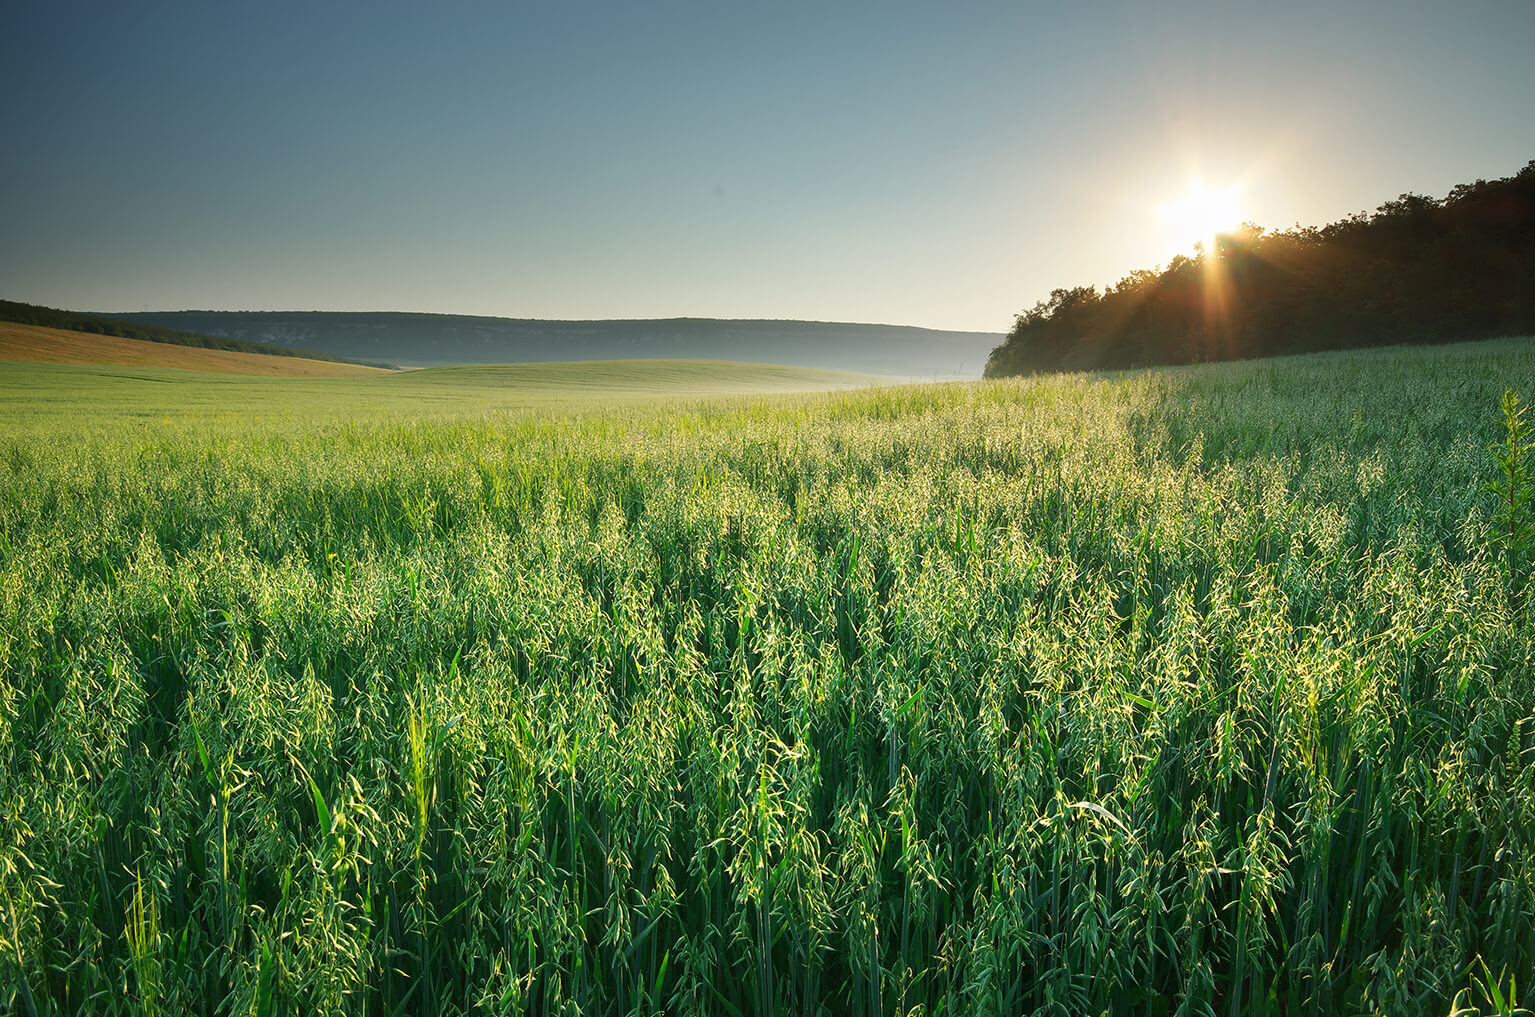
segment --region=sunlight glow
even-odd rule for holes
[[[1181,252],[1197,243],[1207,251],[1212,250],[1215,235],[1235,228],[1241,221],[1237,187],[1217,189],[1207,187],[1202,180],[1193,179],[1183,197],[1162,206],[1161,213],[1165,230],[1165,241],[1170,249]]]

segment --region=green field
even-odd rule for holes
[[[1535,398],[1535,344],[1513,340],[1115,374],[876,389],[845,375],[850,392],[716,396],[717,391],[827,387],[762,369],[611,365],[420,372],[368,379],[221,379],[181,372],[7,365],[0,378],[0,1006],[17,1013],[1046,1014],[1436,1014],[1508,1011],[1535,992],[1535,651],[1531,636],[1529,480],[1499,481],[1505,389]]]
[[[714,361],[646,360],[434,368],[367,377],[286,379],[191,371],[173,368],[14,362],[0,363],[0,429],[13,435],[76,434],[87,428],[115,429],[154,420],[193,426],[312,425],[450,413],[479,416],[531,409],[582,413],[615,402],[692,399],[729,394],[766,394],[867,388],[890,380],[873,376],[816,369]]]

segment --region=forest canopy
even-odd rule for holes
[[[1411,193],[1329,225],[1272,232],[1250,223],[1216,238],[1211,250],[1199,249],[1195,257],[1176,256],[1165,268],[1137,270],[1101,293],[1095,285],[1058,289],[1017,318],[1005,341],[993,350],[984,373],[990,377],[1053,371],[1105,369],[1247,358],[1380,345],[1438,343],[1535,332],[1535,163],[1534,159],[1512,177],[1455,186],[1443,200]]]

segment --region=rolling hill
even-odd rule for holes
[[[0,361],[72,364],[98,364],[137,367],[159,367],[266,377],[340,377],[391,373],[381,368],[297,356],[215,349],[0,321]]]
[[[283,312],[169,311],[113,314],[118,319],[238,339],[313,349],[338,356],[417,367],[480,364],[651,358],[724,360],[828,369],[916,379],[978,378],[991,350],[1003,340],[1000,334],[944,331],[905,326],[777,320],[673,319],[568,321],[386,312]]]
[[[115,318],[7,300],[0,300],[0,322],[4,322],[135,340],[166,345],[283,357],[295,357],[313,361],[335,361],[359,363],[334,355],[277,344],[269,344],[127,321]],[[392,364],[370,363],[362,366],[392,368]]]
[[[685,405],[733,395],[754,397],[875,388],[888,379],[816,369],[697,360],[655,360],[466,366],[404,371],[369,371],[347,376],[319,373],[343,365],[313,364],[317,371],[309,376],[244,373],[163,361],[43,360],[31,350],[32,362],[16,359],[15,342],[0,335],[0,439],[33,440],[69,427],[88,427],[98,432],[117,433],[152,422],[200,427],[248,426],[287,427],[297,418],[327,425],[382,414],[397,421],[438,419],[456,414],[546,413],[583,415],[623,405]],[[296,365],[312,363],[285,358],[258,358]]]

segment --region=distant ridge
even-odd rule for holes
[[[29,325],[80,333],[86,333],[186,347],[272,356],[290,357],[379,368],[393,368],[392,364],[366,363],[340,355],[295,348],[282,344],[259,342],[146,323],[129,324],[117,317],[83,313],[0,299],[0,321]]]
[[[751,319],[672,318],[668,319],[551,320],[395,312],[289,312],[163,311],[117,313],[114,318],[247,341],[299,346],[337,356],[417,367],[504,363],[651,358],[729,360],[837,370],[909,378],[979,378],[989,352],[1003,339],[1000,333],[956,332],[895,325]]]

